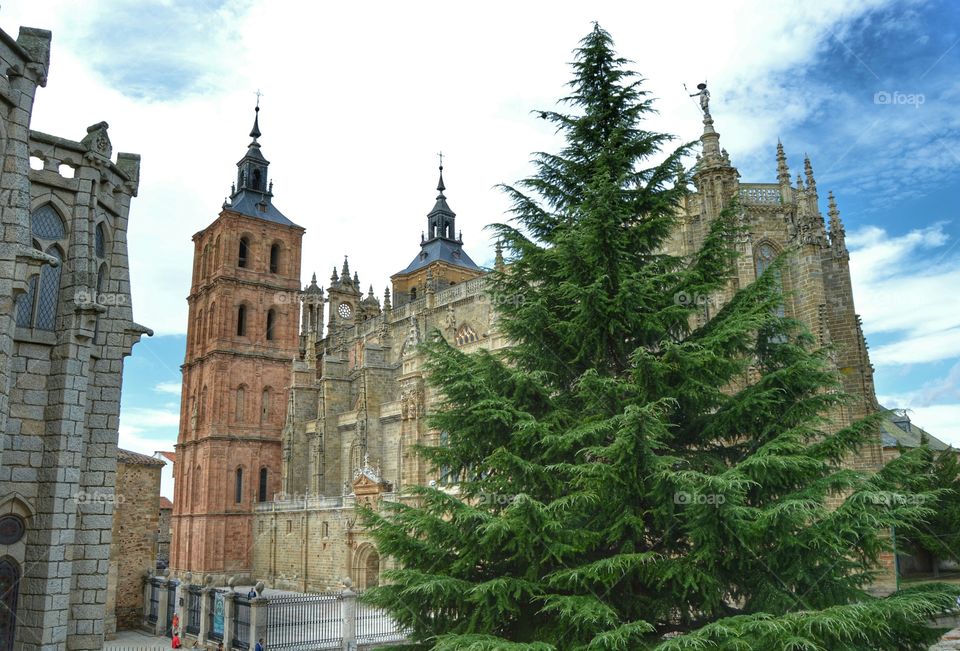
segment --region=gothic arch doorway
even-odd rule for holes
[[[378,586],[379,582],[380,564],[380,559],[377,550],[371,545],[364,545],[359,548],[355,556],[353,572],[356,582],[357,589],[361,591]]]
[[[3,557],[0,561],[0,651],[13,651],[16,626],[17,599],[19,590],[20,568],[16,561],[8,557]]]

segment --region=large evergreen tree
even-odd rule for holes
[[[776,264],[756,282],[739,292],[703,328],[690,326],[694,307],[674,299],[679,292],[704,297],[726,286],[738,231],[735,205],[716,220],[700,253],[687,262],[662,253],[686,188],[677,178],[683,147],[658,164],[650,163],[670,138],[641,128],[652,103],[638,80],[614,54],[610,36],[596,25],[576,52],[569,113],[543,112],[567,139],[561,153],[536,155],[537,175],[505,190],[513,197],[515,225],[496,227],[511,256],[508,268],[493,274],[492,289],[501,312],[497,327],[514,342],[505,352],[464,355],[437,337],[426,346],[430,381],[445,397],[431,424],[445,433],[446,445],[420,451],[432,464],[460,476],[456,492],[417,486],[414,504],[385,504],[384,512],[363,514],[380,548],[400,565],[365,597],[407,625],[421,648],[490,650],[611,649],[820,649],[829,651],[922,649],[934,635],[923,620],[953,602],[948,590],[936,586],[876,599],[864,592],[890,529],[928,516],[921,502],[878,498],[910,471],[908,459],[871,478],[842,467],[841,460],[875,434],[872,419],[830,434],[823,416],[845,399],[823,351],[814,350],[798,324],[777,315],[781,300]]]

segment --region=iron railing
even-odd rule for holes
[[[201,614],[202,587],[198,585],[189,585],[187,593],[187,619],[185,628],[185,632],[194,635],[198,635],[200,630]]]
[[[237,593],[234,599],[234,603],[233,634],[232,639],[233,648],[245,651],[250,648],[250,617],[251,611],[249,598],[245,595]]]
[[[154,577],[149,580],[150,584],[149,607],[147,621],[152,624],[156,623],[158,619],[160,585],[160,581]]]
[[[382,610],[368,606],[358,601],[356,607],[356,626],[355,631],[357,644],[399,641],[406,639],[408,633],[395,620]]]
[[[267,606],[266,629],[264,637],[268,640],[270,649],[309,649],[340,648],[342,637],[341,597],[339,593],[331,593],[306,594],[271,597]]]
[[[172,626],[173,617],[176,611],[177,602],[177,588],[180,582],[173,580],[167,584],[167,593],[168,597],[167,602],[167,611],[165,615],[164,631],[166,636],[172,638],[173,633]]]

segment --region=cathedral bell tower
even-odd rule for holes
[[[444,193],[446,189],[443,178],[443,167],[442,162],[439,168],[438,194],[433,209],[427,214],[427,232],[421,234],[420,252],[406,268],[391,277],[394,305],[398,307],[425,297],[428,289],[434,291],[481,276],[483,272],[470,258],[463,249],[462,235],[455,231],[455,214],[449,206]]]
[[[272,183],[268,179],[269,163],[260,152],[259,106],[246,152],[237,164],[237,179],[216,220],[193,236],[195,248],[192,283],[188,298],[189,319],[178,438],[171,560],[173,570],[194,572],[194,576],[213,575],[217,581],[252,571],[253,512],[257,504],[271,500],[280,487],[281,441],[293,360],[299,356],[300,263],[303,228],[293,223],[273,205]]]

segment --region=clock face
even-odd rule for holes
[[[346,319],[351,318],[352,310],[349,304],[345,303],[341,303],[338,307],[338,312],[341,318]]]

